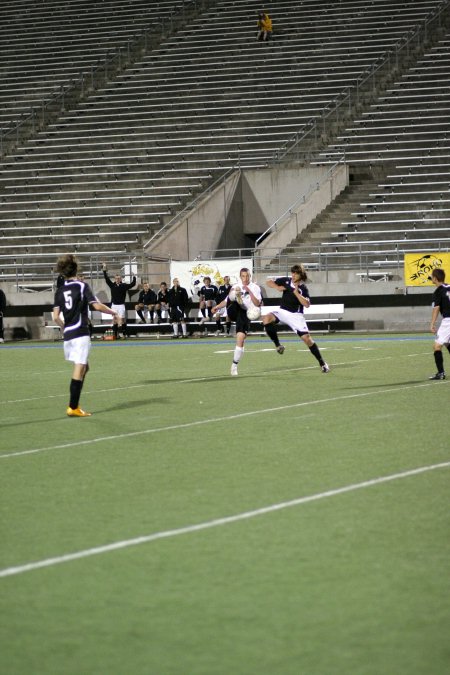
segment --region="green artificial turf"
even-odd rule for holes
[[[288,337],[284,356],[277,355],[266,338],[249,337],[237,379],[229,376],[234,341],[223,339],[94,343],[80,405],[94,415],[81,420],[65,417],[71,368],[63,359],[61,343],[4,344],[0,351],[0,450],[1,528],[0,573],[0,671],[6,675],[442,675],[448,668],[446,577],[448,554],[449,381],[429,382],[427,377],[435,371],[430,336],[318,336],[317,341],[332,370],[324,375],[303,343]],[[92,549],[124,541],[123,548],[87,555]],[[363,482],[398,474],[397,478],[366,486]],[[254,511],[281,503],[285,507],[258,514]],[[81,552],[81,559],[63,561],[60,556]],[[46,567],[30,569],[21,566],[47,560]],[[200,523],[211,526],[197,531],[189,528]],[[401,475],[419,467],[417,475]]]

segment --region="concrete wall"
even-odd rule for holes
[[[317,215],[323,211],[348,184],[348,165],[338,165],[332,172],[327,168],[321,168],[321,175],[310,174],[318,179],[309,181],[308,185],[317,185],[317,189],[308,195],[305,201],[294,206],[289,214],[279,222],[273,232],[266,237],[258,246],[258,254],[264,257],[273,256],[297,237],[300,232],[308,226]],[[272,223],[283,214],[281,210],[272,221]],[[293,199],[286,207],[284,212],[294,203]],[[298,192],[296,198],[301,197],[302,192]]]
[[[310,191],[312,187],[321,182],[328,171],[328,167],[306,167],[284,168],[277,167],[269,169],[245,170],[242,177],[243,227],[246,234],[250,233],[260,235],[267,229],[300,197]]]
[[[288,223],[282,224],[270,244],[284,246],[319,213],[323,210],[346,185],[348,180],[347,167],[342,166],[337,169],[329,179],[324,179],[331,170],[327,167],[312,167],[278,168],[236,171],[221,185],[209,193],[193,210],[176,221],[164,235],[146,248],[145,255],[150,256],[169,257],[175,259],[194,259],[201,253],[223,249],[235,249],[252,247],[255,235],[260,235],[285,212],[297,200],[318,184],[322,184],[295,213],[296,225],[291,231]]]

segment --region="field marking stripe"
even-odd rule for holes
[[[450,461],[424,466],[385,476],[380,477],[306,496],[241,513],[175,529],[168,530],[83,550],[21,565],[0,569],[0,577],[8,577],[89,557],[156,541],[201,531],[235,523],[289,508],[362,489],[444,468],[450,467]]]
[[[10,458],[53,450],[58,450],[104,442],[169,431],[174,431],[208,424],[245,418],[257,415],[279,412],[319,404],[366,397],[376,395],[394,393],[401,391],[425,387],[436,386],[436,382],[428,382],[415,385],[411,385],[394,388],[347,395],[307,401],[275,407],[243,412],[216,418],[211,418],[162,427],[152,428],[112,435],[75,441],[57,445],[5,453],[0,455],[0,460]],[[439,384],[443,387],[447,382]]]

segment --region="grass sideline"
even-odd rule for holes
[[[1,540],[0,571],[54,558],[50,565],[0,578],[2,667],[8,675],[42,674],[273,675],[380,675],[441,675],[447,668],[448,611],[443,586],[448,562],[448,426],[449,382],[428,382],[434,370],[431,335],[346,335],[316,336],[332,371],[325,376],[300,341],[282,337],[287,351],[280,357],[265,338],[249,337],[237,379],[228,375],[234,342],[221,339],[94,343],[81,405],[95,414],[83,420],[64,417],[71,366],[64,362],[61,343],[5,344],[0,351],[0,376],[5,384],[0,395]],[[61,556],[103,547],[107,549],[80,559],[60,560]],[[294,504],[245,519],[236,516],[290,502]],[[364,482],[399,474],[398,478],[368,485]],[[135,544],[107,550],[109,544],[131,541]],[[404,472],[436,466],[412,475]],[[218,525],[194,529],[215,520]],[[155,535],[184,531],[171,537]]]

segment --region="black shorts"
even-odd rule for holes
[[[248,334],[250,330],[250,320],[248,319],[246,309],[240,305],[236,301],[228,304],[227,309],[227,314],[230,320],[236,323],[236,333],[243,333]]]
[[[169,311],[170,319],[173,323],[174,322],[184,321],[186,317],[184,310],[180,309],[179,307],[173,306],[171,306]]]

